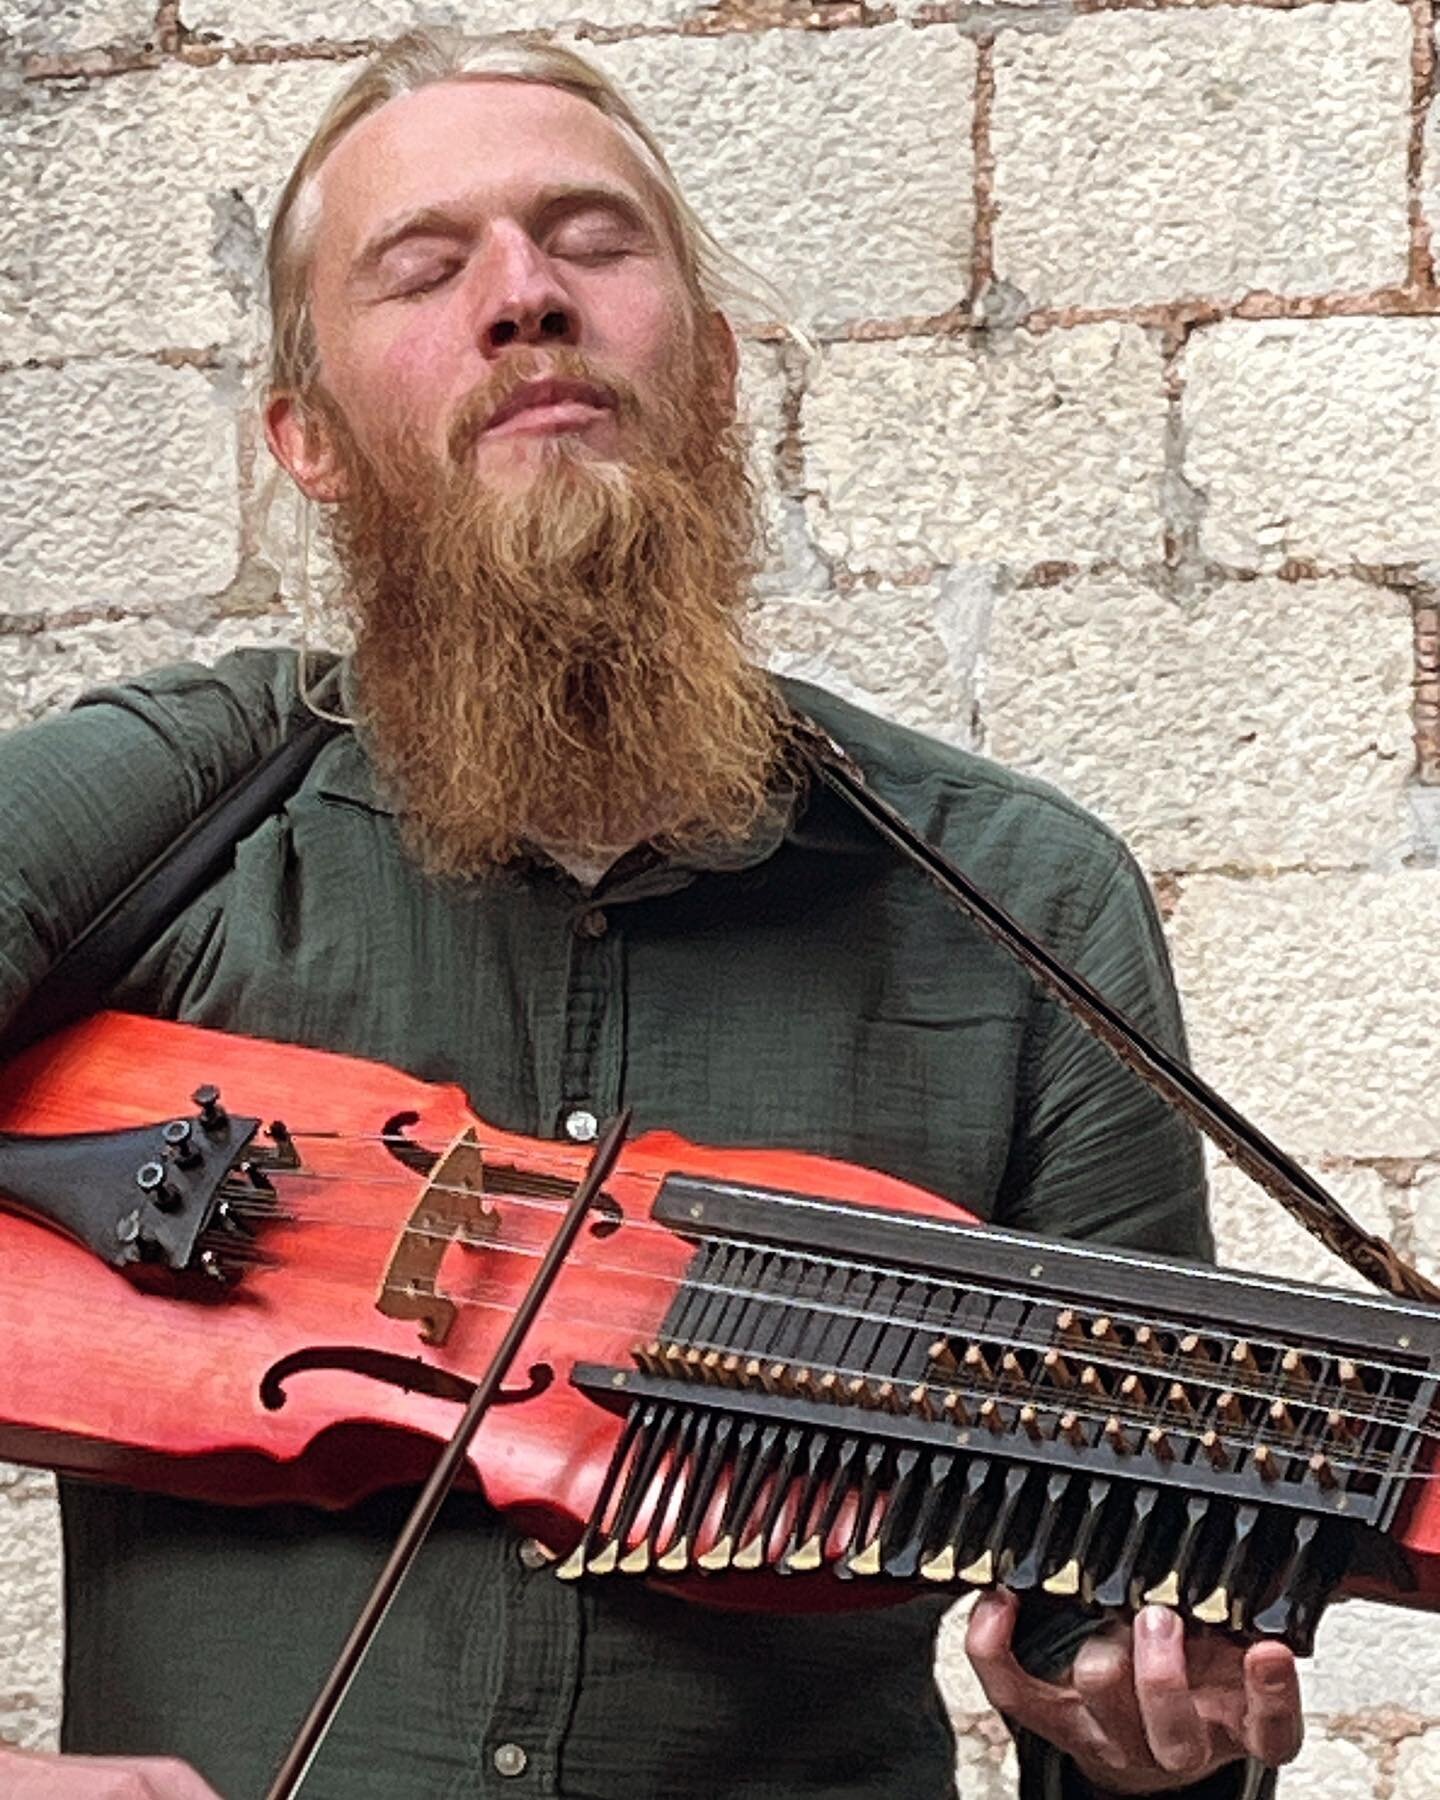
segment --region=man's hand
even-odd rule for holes
[[[25,1752],[0,1744],[0,1793],[8,1800],[221,1800],[214,1790],[184,1762],[169,1758],[58,1756]]]
[[[1073,1759],[1089,1782],[1104,1793],[1140,1795],[1181,1789],[1245,1755],[1276,1766],[1295,1758],[1304,1732],[1294,1655],[1281,1644],[1262,1643],[1246,1648],[1207,1632],[1187,1640],[1182,1620],[1168,1609],[1152,1606],[1139,1613],[1133,1629],[1116,1623],[1083,1644],[1065,1682],[1052,1685],[1024,1672],[1010,1646],[1019,1602],[1010,1593],[998,1589],[981,1596],[970,1617],[965,1647],[989,1701],[1016,1724],[1041,1735]]]

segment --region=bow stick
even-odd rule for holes
[[[416,1501],[395,1544],[338,1657],[288,1751],[265,1800],[289,1800],[302,1783],[382,1621],[459,1472],[470,1445],[583,1224],[593,1201],[614,1167],[629,1127],[632,1109],[626,1108],[615,1118],[602,1137],[565,1215],[490,1365],[472,1393],[459,1424]]]

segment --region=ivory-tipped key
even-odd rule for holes
[[[1193,1332],[1182,1335],[1177,1344],[1177,1354],[1181,1359],[1202,1362],[1210,1362],[1210,1356],[1200,1336]]]
[[[1001,1381],[1006,1385],[1013,1386],[1024,1385],[1027,1380],[1024,1368],[1014,1351],[1006,1350],[1002,1356],[1000,1364]]]
[[[1289,1433],[1294,1433],[1298,1428],[1288,1406],[1283,1400],[1277,1399],[1269,1406],[1268,1415],[1270,1423],[1276,1428]]]
[[[978,1410],[978,1421],[995,1435],[1003,1434],[1007,1426],[999,1404],[993,1398],[984,1401]]]
[[[1172,1382],[1167,1390],[1166,1397],[1166,1407],[1186,1418],[1193,1416],[1195,1409],[1188,1389],[1182,1382]]]
[[[1103,1428],[1103,1439],[1117,1453],[1127,1454],[1132,1448],[1131,1441],[1122,1421],[1118,1415],[1112,1414],[1107,1419]]]
[[[930,1363],[949,1373],[955,1373],[958,1368],[956,1357],[949,1341],[941,1337],[930,1344],[926,1355]]]
[[[1114,1341],[1117,1336],[1111,1318],[1103,1315],[1093,1321],[1090,1327],[1090,1337],[1099,1343],[1109,1343]]]
[[[1220,1393],[1215,1402],[1215,1415],[1228,1425],[1237,1425],[1243,1421],[1243,1408],[1236,1394],[1232,1391],[1227,1390]]]
[[[1124,1377],[1117,1390],[1117,1397],[1129,1406],[1143,1406],[1148,1404],[1149,1397],[1143,1381],[1138,1375],[1131,1373]]]
[[[1213,1430],[1207,1430],[1201,1435],[1200,1442],[1201,1449],[1213,1467],[1218,1470],[1225,1470],[1229,1465],[1229,1456],[1225,1446],[1217,1432]]]
[[[1230,1616],[1230,1599],[1228,1589],[1223,1585],[1219,1585],[1209,1595],[1192,1608],[1192,1614],[1201,1623],[1217,1626],[1226,1625]]]
[[[1247,1340],[1239,1339],[1232,1345],[1228,1359],[1231,1364],[1253,1377],[1259,1375],[1259,1367],[1252,1350]]]
[[[1104,1393],[1104,1383],[1099,1371],[1094,1365],[1087,1364],[1082,1370],[1079,1379],[1079,1387],[1090,1398]]]
[[[1252,1452],[1252,1464],[1265,1482],[1272,1482],[1278,1478],[1280,1472],[1277,1459],[1271,1448],[1263,1443],[1255,1446]]]
[[[1157,1426],[1149,1428],[1145,1440],[1146,1448],[1161,1461],[1168,1462],[1174,1460],[1174,1448],[1167,1433],[1161,1428]]]
[[[1292,1348],[1285,1351],[1281,1359],[1281,1370],[1286,1380],[1294,1385],[1313,1385],[1315,1377],[1313,1371],[1303,1355],[1297,1350]]]
[[[640,1543],[622,1557],[618,1564],[618,1572],[625,1574],[643,1574],[648,1571],[651,1560],[651,1550],[648,1540],[642,1539]]]
[[[988,1383],[994,1380],[994,1372],[981,1347],[973,1343],[967,1347],[962,1359],[963,1368],[966,1374]]]
[[[1076,1447],[1084,1447],[1087,1441],[1083,1427],[1077,1414],[1073,1411],[1065,1411],[1060,1417],[1057,1428],[1057,1438]]]
[[[946,1393],[941,1404],[941,1411],[945,1421],[960,1426],[966,1426],[970,1421],[970,1413],[963,1397],[958,1391],[952,1390]]]
[[[956,1560],[954,1548],[947,1544],[933,1557],[921,1565],[919,1572],[923,1579],[934,1582],[948,1583],[956,1578]]]
[[[1046,1351],[1042,1359],[1042,1369],[1045,1377],[1056,1386],[1064,1388],[1073,1385],[1075,1377],[1072,1369],[1064,1356],[1057,1350],[1052,1348]]]
[[[1057,1313],[1055,1329],[1058,1336],[1069,1339],[1084,1338],[1084,1329],[1074,1309],[1068,1307]]]
[[[1026,1404],[1020,1408],[1019,1417],[1019,1424],[1033,1440],[1040,1440],[1043,1435],[1040,1426],[1040,1416],[1038,1410],[1034,1405]]]
[[[1332,1489],[1338,1485],[1338,1476],[1329,1458],[1322,1453],[1317,1451],[1308,1458],[1307,1469],[1321,1487],[1327,1490]]]
[[[1157,1332],[1150,1325],[1140,1325],[1134,1332],[1133,1343],[1135,1351],[1147,1360],[1154,1361],[1161,1360],[1165,1354]]]

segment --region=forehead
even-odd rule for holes
[[[317,261],[347,259],[372,230],[412,208],[441,206],[501,208],[522,205],[527,191],[558,182],[604,180],[631,193],[652,216],[651,185],[641,164],[612,121],[591,104],[561,89],[532,82],[486,77],[441,82],[388,102],[354,127],[327,156],[316,177],[314,249]]]

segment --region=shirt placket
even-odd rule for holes
[[[548,1558],[532,1540],[517,1542],[504,1576],[509,1624],[504,1669],[484,1748],[487,1793],[558,1797],[558,1771],[579,1669],[583,1621],[582,1598],[575,1586],[555,1580]],[[622,1101],[624,1031],[623,950],[610,908],[591,900],[571,908],[563,926],[568,935],[568,971],[551,1119],[554,1134],[578,1143],[591,1143]]]

